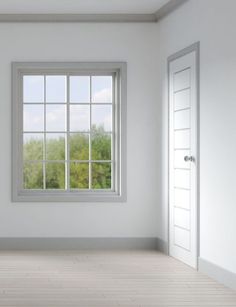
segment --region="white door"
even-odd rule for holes
[[[170,255],[197,269],[197,214],[197,178],[198,174],[197,170],[198,156],[197,158],[198,148],[198,119],[197,97],[198,91],[197,75],[198,69],[198,50],[194,50],[181,56],[178,54],[177,58],[173,57],[169,61],[169,158],[169,251]]]

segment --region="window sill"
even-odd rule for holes
[[[30,191],[24,190],[13,194],[13,202],[78,202],[92,202],[90,203],[97,202],[126,202],[126,195],[120,193],[115,191],[76,191]]]

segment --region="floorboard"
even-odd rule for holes
[[[0,252],[0,307],[15,307],[19,306],[26,307],[65,307],[69,306],[84,307],[113,307],[117,306],[130,307],[183,307],[236,306],[236,292],[229,289],[178,261],[155,251],[72,251],[38,252],[34,251],[16,252]]]

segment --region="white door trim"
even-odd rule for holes
[[[197,176],[196,195],[197,198],[196,203],[197,208],[196,225],[197,230],[196,231],[197,238],[196,243],[197,257],[196,261],[197,265],[197,270],[199,266],[198,259],[200,255],[200,42],[197,42],[181,50],[168,57],[167,61],[168,81],[168,172],[167,176],[168,180],[168,193],[167,197],[168,201],[168,221],[167,225],[168,229],[168,254],[170,254],[170,212],[169,193],[170,187],[169,183],[170,159],[169,152],[170,154],[170,82],[169,84],[170,76],[170,63],[175,60],[180,58],[192,52],[195,52],[196,68],[196,116],[197,132],[196,141],[197,145],[196,160],[195,160],[197,172]]]

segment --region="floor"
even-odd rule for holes
[[[177,306],[181,307],[188,306],[194,307],[211,306],[236,306],[236,293],[185,265],[169,257],[154,251],[114,251],[46,252],[0,252],[0,306],[49,307],[73,306],[80,307],[111,307],[116,306],[139,307],[160,306],[171,307]]]

